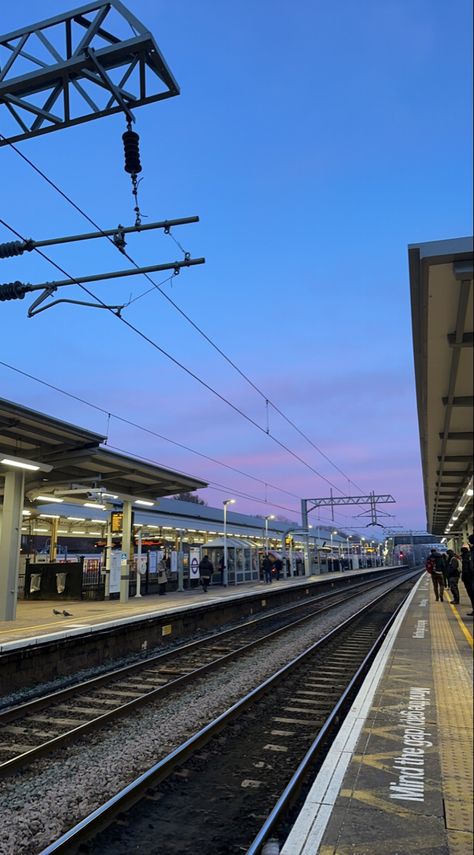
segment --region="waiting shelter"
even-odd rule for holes
[[[227,548],[228,584],[235,584],[259,580],[259,570],[258,551],[254,544],[246,540],[227,537],[225,538],[216,538],[207,542],[205,546],[205,551],[214,566],[214,580],[222,581],[222,572],[224,561],[224,548]]]
[[[130,572],[133,507],[153,507],[157,497],[196,490],[208,486],[205,482],[152,464],[139,459],[114,452],[105,447],[106,437],[0,398],[0,493],[3,497],[2,511],[0,517],[0,620],[15,620],[16,613],[21,527],[25,504],[46,501],[58,505],[67,500],[101,510],[112,509],[111,501],[121,503],[123,513],[122,528],[121,577],[120,600],[127,601]],[[57,539],[53,521],[52,544]]]

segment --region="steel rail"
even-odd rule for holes
[[[341,696],[318,733],[316,738],[299,765],[277,802],[248,849],[244,855],[257,855],[297,796],[308,774],[310,768],[324,749],[324,742],[329,732],[334,726],[347,701],[360,687],[372,664],[374,659],[406,600],[406,596],[389,619]]]
[[[76,852],[79,846],[109,826],[115,817],[137,803],[147,789],[160,783],[170,776],[172,772],[234,719],[280,682],[319,648],[324,647],[360,617],[364,615],[409,578],[419,574],[418,570],[405,576],[389,589],[372,600],[272,675],[208,724],[154,765],[55,841],[40,852],[39,855],[52,855]],[[335,705],[333,721],[342,705],[342,699],[346,697],[345,691]],[[387,624],[381,632],[388,631]],[[326,734],[328,728],[323,725]]]
[[[306,608],[311,604],[311,600],[304,600],[258,616],[237,625],[199,639],[182,644],[167,651],[157,653],[139,661],[106,672],[102,674],[14,706],[10,706],[0,711],[0,724],[15,720],[40,710],[49,704],[64,700],[82,691],[88,691],[116,679],[139,672],[146,666],[161,662],[165,662],[179,654],[186,653],[207,643],[220,641],[247,628],[257,627],[278,617]],[[322,603],[342,592],[357,592],[367,585],[367,580],[359,581],[355,579],[354,583],[345,585],[342,590],[336,589],[319,595],[315,591],[314,604]],[[394,575],[392,571],[376,576],[377,582],[383,584]],[[143,618],[146,623],[150,618]]]
[[[293,621],[226,654],[154,689],[87,721],[0,764],[0,776],[7,774],[92,731],[99,729],[102,725],[125,715],[131,710],[163,697],[185,685],[189,685],[204,675],[245,654],[254,648],[283,633],[313,619],[318,615],[338,606],[359,595],[362,584],[350,586],[353,592],[347,597],[347,586],[340,592],[333,592],[323,597],[327,599],[344,593],[343,597]],[[109,682],[127,672],[147,668],[154,662],[162,662],[181,653],[186,653],[232,634],[236,634],[244,629],[275,619],[281,612],[277,612],[223,632],[188,644],[184,646],[113,672],[30,702],[20,707],[13,708],[0,715],[0,721],[15,721],[35,712],[51,703],[55,703],[67,697],[96,687],[102,683]],[[283,613],[312,605],[306,601],[283,611]],[[378,580],[376,587],[385,583],[386,578],[382,581]]]

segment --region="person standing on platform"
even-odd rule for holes
[[[474,611],[474,602],[473,598],[474,584],[473,586],[474,578],[474,570],[471,551],[468,547],[464,546],[461,549],[461,563],[462,567],[461,572],[461,578],[471,603],[472,611],[466,614],[473,617]]]
[[[431,577],[436,601],[444,601],[444,566],[442,556],[437,550],[433,548],[431,550],[425,566],[426,571]]]
[[[277,558],[276,558],[274,562],[275,575],[276,579],[276,580],[280,580],[281,575],[283,568],[283,563],[281,559]]]
[[[458,583],[460,576],[460,562],[459,557],[455,554],[453,550],[447,550],[448,563],[447,568],[448,584],[453,598],[450,604],[459,604],[459,592]]]
[[[270,559],[268,554],[265,554],[262,563],[262,568],[264,576],[264,581],[271,583],[272,581],[272,563]]]
[[[206,593],[213,571],[213,565],[208,556],[204,555],[199,565],[200,580],[204,593]]]
[[[158,591],[159,595],[166,595],[166,586],[168,579],[167,580],[166,562],[164,558],[162,558],[159,563],[158,568]]]
[[[449,588],[448,575],[447,569],[448,567],[448,559],[447,552],[444,552],[440,553],[443,564],[443,570],[444,584],[445,588]]]

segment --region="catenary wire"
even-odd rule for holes
[[[228,494],[230,492],[239,497],[254,501],[259,504],[261,504],[289,512],[298,515],[300,511],[274,502],[270,502],[240,490],[232,488],[214,481],[209,481],[207,486],[211,489]],[[161,466],[164,465],[150,457],[137,454],[133,455],[143,461],[155,465]],[[131,455],[130,451],[114,445],[108,445],[108,447],[120,453]],[[335,521],[339,525],[344,526],[344,523],[340,523],[336,520],[334,521],[324,517],[318,518],[333,525]],[[353,528],[349,524],[348,528]]]
[[[111,411],[73,393],[2,360],[0,360],[0,365],[35,382],[63,395],[79,402],[107,416],[107,423],[109,427],[111,418],[126,425],[133,427],[170,444],[256,482],[264,486],[269,487],[292,498],[300,500],[300,496],[277,485],[251,474],[175,440],[169,438],[146,426]],[[241,492],[241,497],[252,499],[256,501],[266,503],[266,500],[260,499],[251,495],[247,495]],[[284,507],[270,503],[274,507]],[[232,488],[225,487],[226,491],[230,489],[236,491]],[[115,448],[107,442],[108,447]],[[282,509],[289,510],[287,507]]]
[[[77,285],[101,306],[159,352],[181,369],[261,432],[272,439],[277,445],[305,466],[333,488],[343,495],[343,491],[322,474],[268,430],[264,428],[237,406],[164,349],[146,334],[133,324],[118,314],[82,283],[76,281]],[[64,275],[74,281],[75,277],[58,264],[41,250],[35,247],[35,251]],[[4,220],[0,218],[0,222],[15,235],[25,242],[26,238]]]
[[[143,274],[161,294],[193,327],[234,369],[255,391],[323,457],[351,484],[352,484],[363,494],[363,489],[356,483],[327,455],[273,402],[201,328],[170,298],[152,278],[149,274]],[[103,232],[99,225],[53,181],[35,164],[20,151],[15,145],[0,134],[1,138],[6,141],[15,152],[51,186],[91,224],[99,231]],[[140,265],[123,249],[122,252],[137,269]],[[183,247],[170,231],[169,235],[185,255]],[[114,247],[115,245],[110,236],[104,235]],[[137,299],[149,292],[143,292]]]

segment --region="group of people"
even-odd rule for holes
[[[473,591],[474,583],[474,535],[469,535],[470,547],[463,546],[458,556],[451,548],[441,554],[436,548],[432,548],[426,562],[425,569],[431,577],[436,601],[444,601],[445,590],[449,590],[452,598],[449,603],[458,605],[460,601],[459,590],[459,578],[463,583],[470,601],[472,610],[468,614],[473,617],[474,611]]]
[[[265,553],[261,563],[261,569],[263,576],[264,582],[272,582],[274,577],[277,581],[281,578],[283,571],[283,561],[278,557],[272,561],[268,553]],[[213,565],[208,556],[204,555],[199,564],[199,570],[200,582],[204,593],[206,593],[214,571]],[[218,568],[222,571],[223,565]]]

